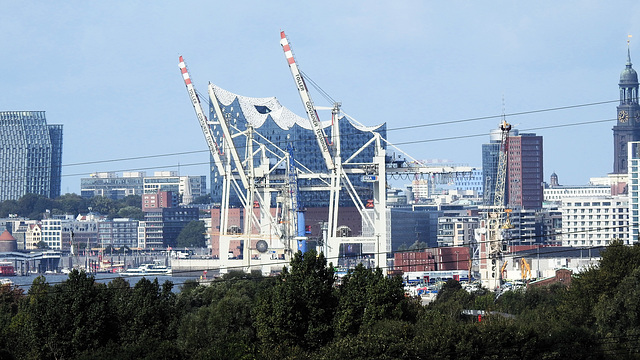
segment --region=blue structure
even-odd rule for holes
[[[61,170],[63,129],[62,125],[47,125],[44,111],[5,111],[0,113],[0,201],[11,200],[16,200],[28,193],[41,195],[51,198],[60,197],[61,189]]]
[[[326,166],[319,149],[308,119],[300,117],[280,105],[276,98],[250,98],[237,95],[213,85],[215,94],[231,128],[235,128],[239,131],[245,131],[249,124],[268,141],[255,136],[254,138],[271,150],[276,152],[275,145],[284,150],[290,145],[294,147],[293,154],[294,158],[305,167],[315,172],[327,172]],[[372,131],[378,132],[382,137],[386,139],[386,123],[373,127],[364,127],[357,125],[346,119],[340,119],[341,153],[343,159],[347,159],[358,149],[373,137]],[[300,208],[319,207],[329,207],[329,193],[321,191],[301,191],[300,196]],[[222,181],[216,172],[215,166],[211,158],[211,192],[214,203],[220,203],[222,195]],[[350,178],[354,186],[364,199],[373,198],[373,189],[371,183],[362,182],[359,176],[354,176]],[[370,147],[356,156],[352,162],[371,162],[374,155],[374,147]],[[339,203],[341,207],[353,205],[348,195],[345,191],[341,196]],[[246,144],[246,138],[239,136],[233,140],[237,149],[244,149]],[[238,198],[233,192],[230,196],[230,206],[242,206]],[[330,140],[330,129],[331,121],[323,121],[322,124]],[[299,180],[299,186],[304,187],[312,184],[312,180]],[[210,98],[210,119],[216,118]],[[253,160],[258,164],[260,159],[257,157]],[[213,133],[217,135],[217,130],[214,126]],[[216,140],[221,143],[221,136]]]

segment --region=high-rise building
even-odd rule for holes
[[[509,135],[507,167],[505,186],[505,205],[514,209],[542,209],[543,193],[543,143],[542,136],[536,136],[535,134],[525,133],[520,134],[516,129],[512,129]],[[500,130],[496,129],[491,131],[489,143],[482,145],[482,165],[484,182],[483,205],[488,206],[493,205],[498,167],[501,137]]]
[[[541,209],[543,200],[543,138],[534,134],[526,133],[522,133],[517,136],[509,136],[507,173],[508,207],[514,209]]]
[[[614,143],[614,159],[613,174],[627,174],[627,143],[631,141],[640,141],[640,106],[638,103],[638,88],[639,86],[637,73],[632,67],[629,48],[625,69],[621,72],[619,85],[620,93],[620,101],[617,107],[617,124],[613,127]]]
[[[5,111],[0,113],[0,201],[11,200],[16,200],[28,193],[37,194],[52,198],[60,196],[61,188],[62,141],[63,129],[62,125],[47,125],[44,111]]]
[[[490,139],[489,143],[482,144],[482,158],[483,190],[483,205],[488,206],[493,205],[495,194],[495,187],[498,168],[498,163],[500,147],[501,137],[500,129],[495,129],[490,132]]]

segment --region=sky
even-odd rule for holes
[[[179,171],[181,175],[208,175],[208,150],[178,68],[178,56],[183,55],[196,88],[205,94],[208,81],[239,95],[254,97],[277,97],[282,104],[301,116],[306,116],[279,42],[281,29],[286,31],[300,69],[334,99],[342,103],[342,111],[366,125],[387,124],[389,140],[417,159],[439,159],[481,168],[481,144],[489,141],[488,131],[497,127],[502,113],[518,130],[544,136],[544,180],[554,171],[563,185],[586,185],[591,177],[605,176],[613,170],[613,128],[615,124],[619,76],[626,63],[627,45],[640,70],[640,1],[380,1],[165,1],[30,1],[0,1],[0,6],[0,111],[45,110],[48,124],[64,124],[62,193],[80,193],[80,178],[102,171]],[[317,107],[332,105],[312,89],[312,96]],[[320,112],[321,120],[329,120],[329,114]]]

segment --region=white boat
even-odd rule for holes
[[[3,278],[1,279],[0,280],[0,286],[5,286],[5,285],[9,286],[13,286],[14,284],[15,283],[11,280],[7,278]]]
[[[125,276],[169,276],[173,274],[171,268],[164,265],[162,265],[155,263],[157,264],[143,264],[136,268],[131,268],[121,272],[118,274]]]

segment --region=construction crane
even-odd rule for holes
[[[311,124],[316,139],[321,151],[322,156],[329,171],[334,170],[335,166],[330,154],[329,147],[326,136],[324,132],[316,110],[303,77],[299,70],[289,43],[284,31],[281,31],[281,44],[302,101],[306,112]]]
[[[505,205],[506,179],[508,156],[508,151],[509,133],[511,130],[511,125],[503,118],[500,128],[501,132],[501,138],[498,159],[498,163],[496,179],[493,205],[491,210],[488,214],[487,223],[487,248],[486,255],[490,262],[489,268],[483,277],[483,281],[489,289],[494,289],[500,286],[502,274],[502,269],[500,266],[502,251],[504,230],[511,227],[509,220],[504,221]]]

